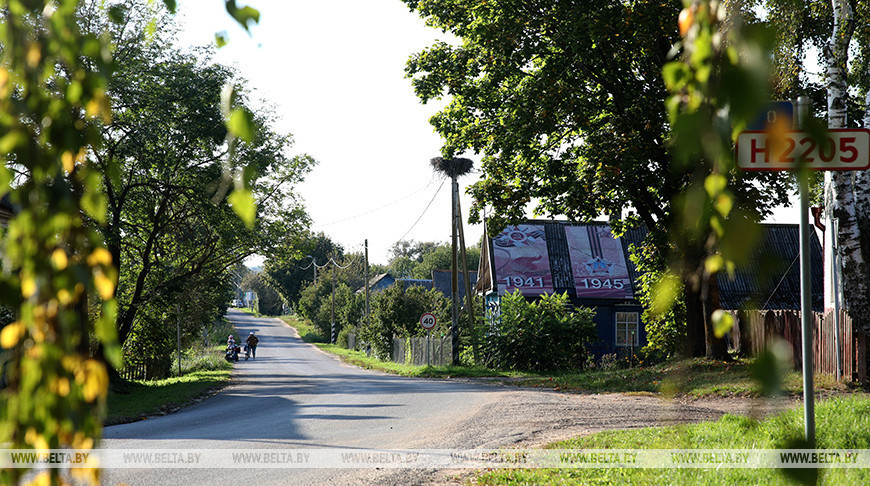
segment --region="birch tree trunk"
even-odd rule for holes
[[[870,330],[870,300],[868,294],[866,259],[864,248],[869,248],[862,244],[860,219],[856,207],[867,202],[866,175],[850,171],[837,172],[831,179],[826,196],[826,203],[832,205],[832,215],[838,221],[839,231],[837,236],[843,268],[843,281],[845,302],[854,323],[866,330]],[[828,112],[829,128],[846,128],[847,74],[848,48],[855,26],[854,14],[847,0],[832,0],[834,19],[834,26],[831,38],[825,50],[828,80]],[[870,227],[863,234],[870,234]],[[829,222],[829,229],[834,226]]]

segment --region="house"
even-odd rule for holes
[[[432,270],[432,276],[433,288],[441,292],[448,299],[452,299],[452,270],[436,270]],[[465,293],[464,276],[463,272],[459,271],[457,280],[458,284],[458,289],[457,294],[460,302],[464,305]],[[469,271],[469,276],[470,286],[473,291],[477,282],[477,277],[478,273],[475,271]]]
[[[644,309],[636,298],[638,271],[629,258],[629,245],[641,242],[646,232],[641,229],[629,231],[621,238],[615,237],[606,222],[581,223],[530,220],[507,228],[494,237],[486,239],[482,247],[477,292],[483,295],[489,314],[497,316],[500,296],[519,290],[526,298],[533,299],[543,294],[566,293],[574,306],[594,308],[599,341],[589,349],[596,355],[622,352],[647,345],[646,330],[640,318]],[[793,263],[799,253],[798,225],[761,225],[761,238],[758,246],[746,265],[738,269],[733,279],[724,273],[718,277],[720,305],[727,310],[750,307],[760,309],[787,309],[800,308],[799,266]],[[811,237],[813,272],[814,303],[821,307],[821,247],[814,233]]]
[[[421,286],[427,289],[427,290],[432,288],[432,280],[428,279],[397,279],[389,273],[384,273],[375,276],[369,280],[368,288],[371,293],[377,293],[391,286],[397,282],[402,282],[406,287],[415,286]],[[357,291],[357,293],[364,292],[364,288]]]

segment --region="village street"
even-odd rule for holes
[[[218,449],[271,449],[283,452],[306,449],[345,448],[388,449],[461,449],[540,445],[547,441],[602,430],[717,419],[728,404],[677,403],[650,396],[568,394],[546,390],[528,389],[457,380],[429,380],[398,377],[346,365],[299,339],[294,331],[278,319],[255,318],[231,309],[228,315],[242,336],[253,330],[261,337],[256,360],[236,363],[233,383],[215,396],[179,412],[124,425],[106,427],[102,447],[106,449],[193,450]],[[104,484],[162,485],[167,484],[218,484],[226,482],[243,482],[253,484],[399,484],[442,481],[445,471],[411,469],[356,469],[266,468],[252,465],[250,469],[183,468],[105,469]]]

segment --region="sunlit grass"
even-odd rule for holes
[[[803,434],[803,411],[800,407],[760,421],[733,415],[725,415],[720,421],[688,425],[602,432],[548,445],[552,449],[777,449],[798,448]],[[479,475],[472,483],[482,485],[556,484],[690,484],[719,485],[752,484],[779,485],[800,484],[801,479],[812,480],[816,470],[810,469],[779,470],[762,468],[756,469],[725,468],[717,469],[669,469],[617,468],[579,469],[494,470]],[[818,403],[816,410],[816,435],[818,449],[870,449],[870,400],[865,395],[827,400]],[[870,469],[831,468],[818,470],[818,484],[870,484]]]
[[[217,388],[224,386],[231,379],[232,367],[231,363],[223,362],[227,365],[223,369],[211,370],[200,370],[178,377],[173,377],[161,380],[141,381],[135,381],[127,383],[126,388],[127,393],[120,393],[113,391],[109,392],[106,424],[126,422],[140,419],[150,415],[165,413],[194,402],[198,398]]]

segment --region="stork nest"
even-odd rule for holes
[[[452,178],[458,177],[466,174],[472,170],[473,163],[470,159],[464,158],[451,158],[447,159],[440,157],[436,157],[431,159],[430,163],[435,170],[444,173]]]

